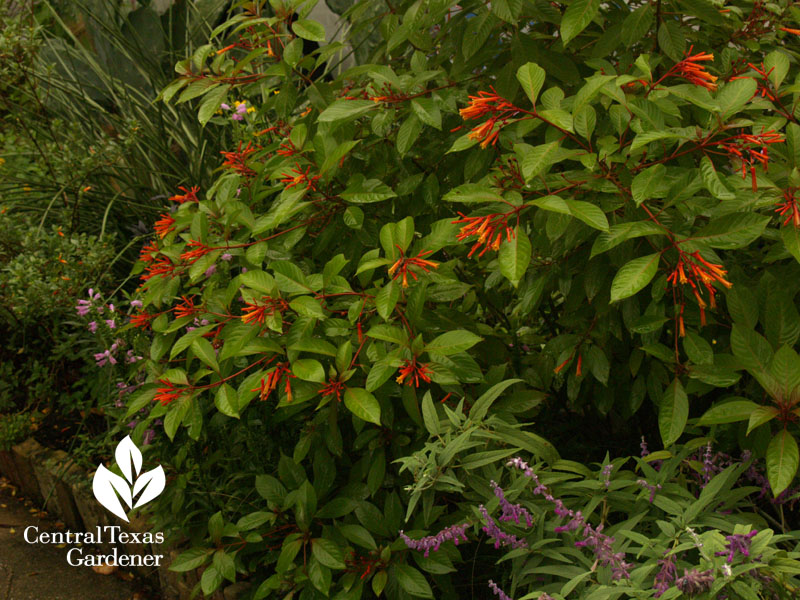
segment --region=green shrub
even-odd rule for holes
[[[13,446],[25,440],[33,429],[30,415],[25,413],[13,413],[11,414],[0,414],[0,450],[8,450]]]

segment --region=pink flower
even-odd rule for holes
[[[112,319],[108,319],[110,320],[105,320],[105,322],[110,329],[115,329],[116,325],[115,326],[115,321]]]
[[[238,113],[234,113],[231,118],[234,120],[238,121],[242,121],[244,119],[243,115],[242,115]]]
[[[205,272],[205,277],[211,277],[216,271],[216,265],[211,265]]]
[[[88,328],[91,333],[95,333],[98,327],[98,324],[94,321],[93,321],[88,324]]]
[[[226,110],[230,110],[230,106],[226,103],[222,103],[220,106],[221,109]]]
[[[232,259],[232,255],[229,253],[225,253],[219,258],[224,261],[229,261]]]
[[[137,299],[130,302],[131,307],[140,308],[143,306],[143,302],[142,301]]]

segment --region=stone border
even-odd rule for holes
[[[93,530],[98,526],[112,524],[108,514],[94,498],[90,483],[93,475],[80,467],[62,450],[53,450],[43,447],[32,437],[14,446],[9,450],[0,450],[0,473],[20,488],[23,494],[62,520],[70,530],[77,531]],[[134,572],[160,590],[164,600],[188,600],[194,587],[199,583],[202,573],[200,568],[184,573],[169,572],[168,567],[181,550],[163,545],[151,545],[131,544],[119,547],[119,552],[127,554],[164,554],[164,563],[154,572],[152,568],[141,567],[131,568]],[[211,596],[211,600],[237,600],[251,587],[248,582],[242,581],[228,586]],[[136,532],[147,532],[151,529],[145,518],[136,516],[128,523],[120,523],[125,530]],[[107,542],[101,545],[103,552],[111,550],[111,544]]]

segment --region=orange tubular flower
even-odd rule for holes
[[[289,362],[278,363],[272,371],[268,375],[266,379],[262,378],[259,387],[251,389],[251,391],[259,391],[261,401],[266,400],[272,391],[277,389],[282,378],[286,375],[285,386],[285,390],[287,397],[287,402],[292,402],[292,392],[290,383],[291,379],[296,377],[291,373]]]
[[[465,120],[474,120],[489,116],[488,120],[472,129],[468,135],[470,139],[479,140],[482,149],[496,144],[500,131],[520,110],[501,96],[491,87],[492,92],[479,91],[477,96],[469,96],[470,102],[467,107],[460,109],[460,115]]]
[[[726,279],[727,271],[720,265],[706,261],[697,251],[690,254],[681,252],[678,264],[671,274],[667,277],[667,281],[672,283],[673,287],[688,283],[699,305],[702,325],[706,325],[705,312],[706,307],[716,308],[714,281],[728,288],[733,285]],[[707,303],[703,297],[701,285],[706,290],[709,299]],[[683,329],[682,318],[681,314],[681,329]]]
[[[169,404],[180,397],[186,390],[184,389],[175,389],[172,382],[163,379],[159,379],[159,383],[165,387],[158,388],[154,400],[160,401],[163,406]]]
[[[200,189],[199,186],[192,186],[190,190],[182,186],[179,186],[179,189],[185,193],[181,195],[174,195],[169,198],[170,201],[174,201],[180,204],[187,202],[199,202],[197,197],[197,193]]]
[[[687,53],[687,57],[675,65],[670,71],[671,75],[683,78],[694,84],[713,91],[717,90],[717,77],[712,75],[704,70],[704,66],[697,64],[700,62],[714,60],[714,54],[701,53],[690,55],[693,45]]]
[[[410,360],[406,359],[403,366],[400,369],[400,374],[396,379],[396,383],[403,384],[410,386],[413,385],[418,388],[420,379],[429,384],[431,380],[430,376],[432,372],[429,367],[429,363],[421,363],[417,361],[417,356]]]
[[[151,254],[159,252],[159,249],[155,243],[156,242],[150,242],[141,248],[140,253],[139,260],[147,263],[155,261],[155,258]]]
[[[314,176],[309,176],[310,174],[311,166],[308,166],[305,171],[301,170],[299,163],[296,163],[296,169],[292,169],[293,175],[290,173],[284,173],[281,182],[287,184],[285,189],[289,189],[300,184],[305,183],[306,189],[316,190],[316,182],[320,179],[320,175]]]
[[[796,194],[800,188],[789,188],[783,192],[784,202],[780,203],[776,209],[777,213],[782,216],[786,216],[782,226],[786,226],[790,221],[796,229],[800,227],[800,211],[798,208]]]
[[[761,164],[767,171],[769,158],[768,145],[785,141],[781,134],[771,130],[757,134],[740,134],[735,136],[728,142],[718,144],[718,147],[725,149],[731,159],[736,158],[741,160],[742,174],[743,179],[747,179],[748,171],[752,180],[752,191],[757,192],[756,163]]]
[[[154,229],[161,239],[162,239],[169,233],[174,229],[174,225],[175,221],[170,214],[160,214],[161,219],[157,221],[154,225]]]
[[[252,153],[256,152],[257,148],[252,146],[250,141],[244,149],[241,140],[236,151],[228,152],[221,152],[225,159],[223,166],[227,167],[241,175],[249,178],[255,176],[256,172],[247,165],[247,160]]]
[[[135,327],[140,328],[144,330],[149,329],[151,320],[154,316],[144,312],[130,316],[130,323]]]
[[[398,277],[402,277],[402,287],[408,287],[408,282],[407,277],[410,272],[415,281],[419,279],[416,274],[408,268],[414,266],[425,272],[429,272],[431,268],[438,268],[438,263],[422,258],[433,252],[429,250],[420,251],[416,257],[405,257],[403,251],[399,246],[395,245],[400,253],[400,257],[389,269],[388,273],[395,281]]]
[[[287,142],[281,143],[280,147],[277,151],[277,154],[284,156],[292,156],[300,151],[296,148],[291,140],[285,141]]]
[[[193,301],[194,297],[187,298],[186,296],[182,296],[183,303],[174,307],[175,318],[180,318],[189,316],[193,316],[199,309],[194,305]]]
[[[144,282],[155,276],[161,276],[162,278],[168,275],[172,275],[174,268],[174,266],[167,257],[161,257],[156,260],[146,268],[147,273],[143,274],[141,278]]]
[[[456,239],[461,242],[472,236],[479,236],[468,255],[469,259],[480,247],[485,246],[477,256],[481,257],[488,250],[498,250],[504,238],[509,241],[515,236],[514,232],[508,225],[507,220],[515,211],[507,213],[493,213],[488,215],[475,217],[468,217],[459,212],[460,219],[451,222],[455,224],[464,223]]]
[[[332,395],[336,397],[337,401],[341,402],[341,397],[344,392],[345,388],[344,382],[335,379],[330,381],[318,392],[323,396],[330,396]]]
[[[281,313],[288,309],[288,303],[284,300],[280,298],[265,297],[261,298],[260,303],[254,304],[247,303],[243,310],[246,314],[241,315],[241,320],[246,324],[257,323],[263,326],[267,317],[271,316],[276,312]]]
[[[212,249],[201,242],[194,240],[189,240],[188,246],[193,249],[183,253],[180,255],[180,259],[187,261],[192,264],[204,255],[209,253]]]
[[[781,30],[785,32],[800,36],[800,29],[795,29],[783,27],[780,27],[780,31]]]

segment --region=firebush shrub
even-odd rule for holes
[[[129,325],[152,332],[143,385],[128,398],[130,416],[151,406],[138,431],[164,421],[149,450],[173,475],[156,511],[156,526],[178,528],[192,545],[171,567],[180,572],[204,566],[200,587],[206,595],[242,576],[254,582],[251,598],[461,597],[523,590],[535,597],[588,598],[675,596],[750,598],[797,594],[797,521],[737,482],[751,460],[759,460],[772,498],[789,489],[798,470],[799,316],[794,300],[800,287],[800,128],[799,9],[790,3],[680,1],[603,3],[598,0],[356,3],[344,15],[368,60],[340,73],[344,43],[326,43],[326,30],[309,18],[311,2],[242,2],[206,44],[175,66],[179,77],[160,94],[165,103],[196,103],[199,122],[227,141],[213,186],[174,189],[137,266],[142,304]],[[528,485],[524,514],[533,518],[533,533],[502,531],[491,516],[496,495],[505,462],[521,453],[534,458],[543,483],[515,478],[514,495]],[[620,462],[637,449],[641,432],[664,447],[616,478],[617,461],[599,475],[573,459],[599,462],[598,445],[617,449]],[[561,529],[595,551],[594,559],[553,537],[542,515],[565,492]],[[730,453],[747,457],[715,475],[690,453],[711,442]],[[481,533],[519,547],[502,560],[501,542],[470,558],[452,543]],[[445,527],[440,552],[424,555],[418,538]]]

